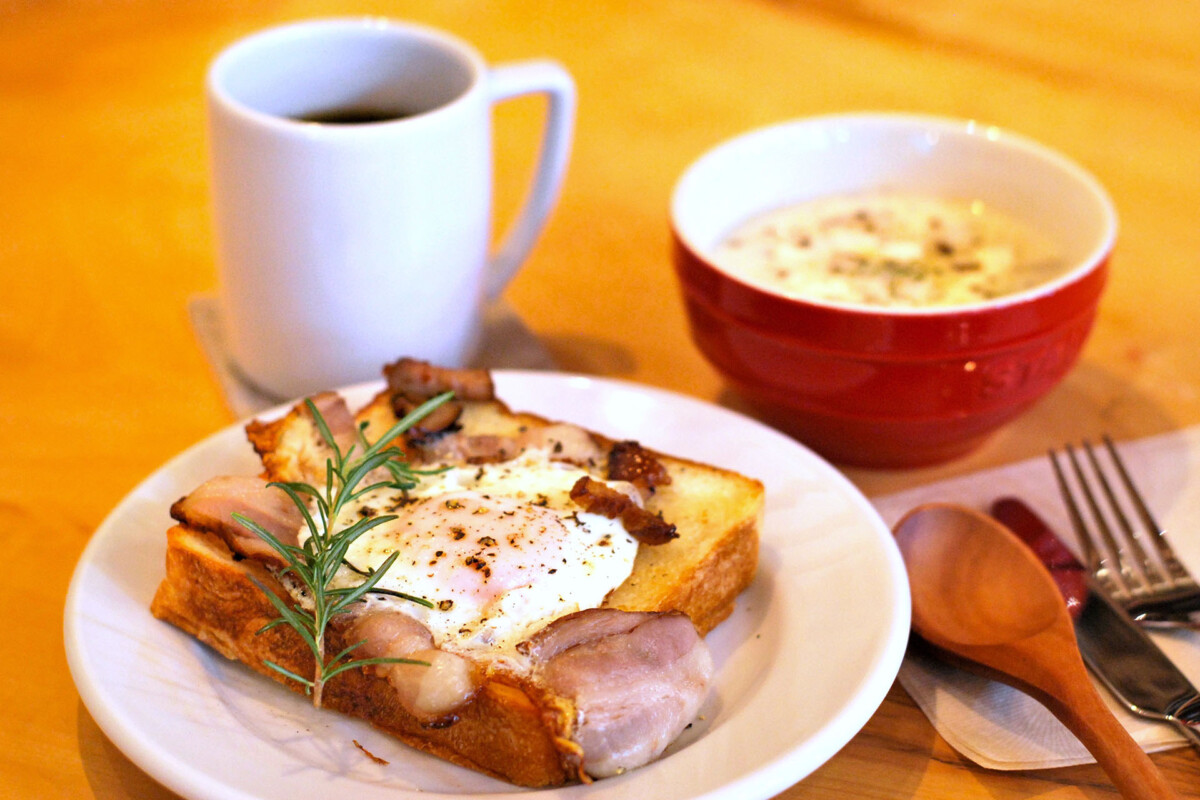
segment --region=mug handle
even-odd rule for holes
[[[484,288],[488,300],[498,297],[526,258],[542,228],[559,194],[570,150],[575,114],[576,96],[575,85],[569,73],[556,62],[538,60],[498,66],[489,70],[489,97],[494,102],[534,93],[546,93],[548,102],[541,149],[529,194],[490,261]]]

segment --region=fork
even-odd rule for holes
[[[1200,629],[1200,621],[1190,614],[1200,609],[1200,586],[1178,559],[1166,537],[1166,532],[1158,525],[1109,436],[1102,436],[1109,467],[1105,467],[1092,444],[1086,441],[1081,444],[1088,464],[1086,468],[1070,444],[1063,449],[1077,488],[1073,489],[1056,451],[1051,450],[1049,454],[1059,487],[1081,546],[1086,566],[1109,596],[1145,627]],[[1136,530],[1131,516],[1141,523]],[[1109,480],[1114,471],[1118,480]]]

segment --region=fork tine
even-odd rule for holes
[[[1091,574],[1102,590],[1143,626],[1159,628],[1188,628],[1200,630],[1200,619],[1192,615],[1200,611],[1200,587],[1176,557],[1110,438],[1103,436],[1108,456],[1100,459],[1090,442],[1082,442],[1088,463],[1085,467],[1071,444],[1064,445],[1063,452],[1070,465],[1071,476],[1060,459],[1060,453],[1051,448],[1049,455],[1062,498]],[[1143,543],[1146,538],[1153,543],[1157,561],[1151,559]],[[1102,509],[1098,493],[1105,495],[1106,509]],[[1107,477],[1115,471],[1121,481]],[[1137,516],[1138,524],[1131,522],[1131,516]],[[1118,546],[1117,537],[1127,540]],[[1125,513],[1132,507],[1137,514]]]
[[[1163,577],[1162,572],[1148,554],[1116,495],[1107,477],[1108,471],[1102,467],[1090,442],[1084,440],[1083,446],[1093,471],[1107,501],[1109,509],[1124,535],[1124,539],[1133,555],[1133,565],[1140,573],[1141,582],[1148,590],[1165,582],[1172,583]],[[1137,492],[1129,482],[1124,485],[1132,493]],[[1115,448],[1109,447],[1110,454],[1115,453]],[[1123,477],[1129,477],[1126,472]]]
[[[1068,483],[1064,471],[1059,462],[1059,453],[1053,449],[1049,449],[1049,455],[1060,493],[1066,507],[1074,530],[1083,552],[1085,565],[1088,571],[1095,574],[1100,570],[1100,554],[1085,524],[1082,514]]]
[[[1191,576],[1176,556],[1166,537],[1166,532],[1156,521],[1142,495],[1136,486],[1130,474],[1110,437],[1106,434],[1102,438],[1110,457],[1133,504],[1139,517],[1145,526],[1150,540],[1159,555],[1168,574],[1167,578],[1172,584],[1192,582]]]
[[[1106,552],[1096,540],[1091,527],[1087,522],[1076,495],[1059,462],[1058,453],[1051,450],[1050,455],[1060,490],[1078,540],[1083,550],[1088,570],[1099,580],[1109,594],[1119,601],[1129,600],[1132,595],[1119,570],[1112,567],[1109,554],[1116,552],[1115,543],[1111,543],[1111,535],[1100,518],[1099,527],[1110,549]],[[1072,448],[1067,444],[1064,449],[1075,476],[1077,485],[1092,511],[1092,517],[1097,518],[1095,501]]]
[[[1103,574],[1108,575],[1115,587],[1115,596],[1120,600],[1131,598],[1135,593],[1135,577],[1123,555],[1123,550],[1116,541],[1113,531],[1101,509],[1098,501],[1074,448],[1068,444],[1065,449],[1079,488],[1094,524],[1094,529],[1098,531],[1103,544],[1103,548],[1094,543],[1100,554],[1099,558]],[[1089,537],[1093,536],[1091,527],[1084,525],[1082,534]]]

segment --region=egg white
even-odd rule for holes
[[[596,607],[631,574],[638,545],[619,521],[582,511],[569,497],[570,487],[587,472],[570,464],[550,460],[548,451],[531,449],[512,461],[476,466],[454,466],[426,479],[406,496],[394,490],[373,490],[344,511],[337,524],[340,528],[360,517],[393,514],[397,517],[366,532],[350,548],[346,559],[360,570],[377,570],[393,551],[401,554],[376,587],[428,599],[432,608],[399,599],[400,609],[427,625],[438,647],[478,658],[498,658],[516,654],[515,646],[551,621],[572,612]],[[357,585],[363,578],[343,566],[332,585]]]

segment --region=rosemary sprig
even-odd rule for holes
[[[425,663],[405,659],[383,658],[353,659],[351,653],[365,642],[358,641],[327,657],[324,636],[329,622],[372,591],[400,554],[395,551],[358,585],[334,587],[330,584],[355,540],[371,529],[396,518],[394,514],[359,519],[339,529],[336,523],[343,508],[369,492],[386,487],[406,491],[415,487],[422,472],[414,469],[404,460],[404,453],[391,442],[451,397],[449,391],[427,401],[406,415],[373,443],[366,442],[364,422],[358,429],[358,441],[343,452],[311,399],[304,400],[322,437],[334,454],[326,463],[325,487],[319,488],[304,482],[273,482],[269,484],[286,492],[300,511],[310,534],[301,546],[286,544],[253,520],[234,512],[235,520],[267,542],[287,563],[279,574],[290,574],[304,587],[312,601],[312,610],[299,605],[292,606],[265,587],[259,585],[280,616],[259,630],[259,634],[284,624],[294,629],[312,651],[315,662],[314,677],[310,679],[268,660],[263,662],[270,668],[303,685],[316,707],[320,707],[325,683],[342,672],[363,665],[385,663]],[[383,467],[390,477],[359,487],[366,477]],[[432,608],[430,600],[390,591],[386,592]]]

